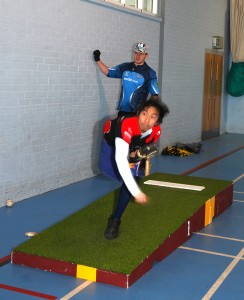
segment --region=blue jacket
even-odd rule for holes
[[[142,101],[146,100],[149,93],[152,95],[158,95],[159,91],[156,72],[152,69],[145,63],[141,66],[136,66],[133,62],[121,64],[113,68],[109,68],[108,77],[115,78],[122,78],[122,87],[118,107],[118,111],[131,112],[136,112],[140,105]]]

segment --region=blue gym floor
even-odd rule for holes
[[[10,253],[13,248],[27,239],[25,232],[30,231],[39,232],[101,197],[103,195],[118,187],[118,185],[101,175],[28,199],[15,203],[12,208],[4,207],[0,208],[0,300],[54,299],[119,300],[159,300],[196,300],[194,299],[233,300],[244,299],[244,135],[232,134],[226,134],[203,142],[203,150],[199,153],[187,157],[161,156],[154,158],[152,172],[159,172],[230,180],[234,182],[234,201],[232,206],[205,228],[192,236],[190,240],[177,249],[169,256],[161,262],[154,265],[152,269],[130,287],[126,289],[104,284],[96,283],[63,275],[33,269],[10,264]]]

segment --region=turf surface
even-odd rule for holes
[[[141,182],[142,190],[152,198],[149,203],[145,205],[140,205],[132,201],[129,204],[123,216],[120,228],[120,234],[118,238],[109,241],[104,238],[104,231],[107,224],[107,220],[111,213],[119,190],[113,191],[58,223],[40,233],[14,249],[15,252],[20,252],[92,267],[103,270],[113,271],[118,273],[129,274],[169,236],[174,232],[208,200],[232,184],[230,181],[157,173],[144,178]],[[202,192],[155,186],[144,185],[143,182],[149,179],[157,180],[195,185],[202,185],[206,187]]]

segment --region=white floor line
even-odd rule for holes
[[[208,234],[199,232],[194,233],[193,234],[206,236],[209,237],[210,237],[222,239],[228,240],[235,241],[239,242],[244,243],[244,240],[240,239],[233,238],[222,236]]]
[[[209,300],[213,296],[216,291],[224,281],[234,268],[241,259],[243,259],[244,252],[244,248],[242,248],[242,249],[235,258],[224,271],[212,286],[205,295],[202,299],[203,300]]]
[[[91,284],[95,282],[92,281],[86,281],[80,285],[70,292],[63,297],[59,299],[61,300],[68,300],[70,299],[75,295],[84,289]]]
[[[237,178],[233,180],[233,184],[234,183],[238,181],[244,177],[244,173],[238,177]]]
[[[239,194],[243,195],[244,193],[244,192],[234,191],[235,194]]]
[[[238,258],[240,259],[238,260],[244,260],[244,258],[240,257],[239,258],[239,253],[238,255],[230,255],[223,253],[210,251],[194,248],[182,246],[179,246],[181,247],[177,247],[180,249],[192,251],[197,252],[208,254],[219,256],[231,258],[235,259]],[[242,250],[244,251],[244,247]]]
[[[244,203],[244,200],[233,200],[234,202],[243,203]]]

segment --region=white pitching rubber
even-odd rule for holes
[[[144,182],[144,184],[151,185],[166,187],[172,188],[185,189],[190,190],[201,191],[206,188],[203,186],[190,185],[177,183],[172,182],[168,182],[152,180],[148,180]]]

